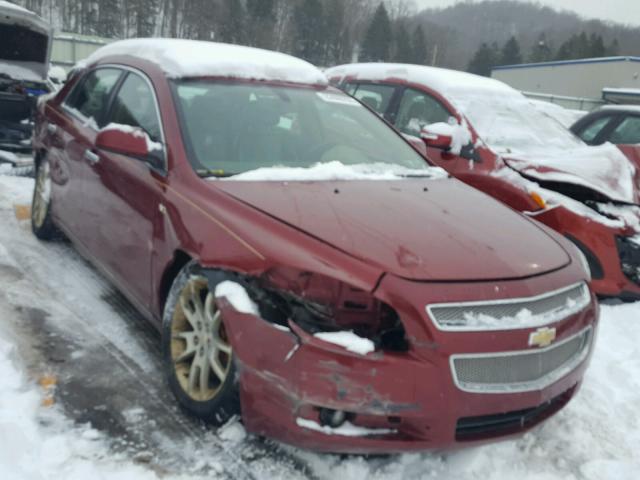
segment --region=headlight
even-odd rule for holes
[[[291,320],[308,333],[351,331],[364,338],[372,340],[378,348],[404,352],[407,348],[404,328],[395,310],[366,291],[353,287],[335,279],[319,274],[283,267],[270,270],[258,280],[259,286],[266,294],[265,302],[278,307],[278,312],[286,321]]]

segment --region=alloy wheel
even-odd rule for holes
[[[192,400],[203,402],[213,399],[218,393],[228,377],[232,361],[232,349],[227,336],[221,313],[216,304],[214,294],[209,291],[207,279],[199,277],[191,277],[180,294],[175,309],[171,325],[171,355],[174,365],[176,376],[181,387]]]

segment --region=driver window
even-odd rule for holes
[[[147,82],[137,74],[129,73],[118,92],[113,105],[112,113],[110,117],[109,123],[113,123],[135,127],[138,127],[145,131],[153,141],[161,141],[161,131],[158,112],[153,91]]]
[[[618,125],[610,137],[610,142],[616,144],[640,144],[640,117],[631,116],[628,117]]]
[[[75,88],[65,104],[72,112],[94,122],[93,127],[103,127],[103,119],[109,98],[113,89],[121,75],[121,70],[108,68],[101,68],[96,70],[89,72],[79,85]]]
[[[402,133],[414,136],[419,136],[422,128],[426,125],[441,122],[447,122],[452,115],[447,111],[441,103],[431,96],[413,89],[406,89],[403,94],[401,101],[397,118],[396,126]]]

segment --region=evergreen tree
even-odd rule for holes
[[[296,8],[294,14],[294,21],[296,29],[296,40],[294,46],[294,54],[314,64],[318,65],[324,62],[326,49],[325,46],[325,21],[322,3],[318,0],[303,0]]]
[[[343,63],[349,61],[350,57],[346,54],[347,45],[349,44],[349,29],[345,22],[345,6],[343,0],[325,0],[325,7],[325,52],[323,65],[333,65]]]
[[[428,63],[427,58],[427,43],[424,31],[421,25],[418,25],[415,29],[412,36],[412,63],[423,65]]]
[[[390,19],[384,3],[380,3],[374,14],[373,18],[365,34],[362,46],[362,50],[360,56],[360,61],[379,62],[389,61],[392,41],[392,32]]]
[[[247,34],[246,41],[251,45],[258,46],[264,48],[271,48],[274,40],[274,34],[273,29],[275,22],[275,0],[246,0],[247,24]]]
[[[498,49],[496,44],[489,45],[483,42],[472,58],[468,66],[467,71],[476,74],[490,77],[492,68],[498,63],[499,54]]]
[[[410,36],[403,21],[398,23],[395,30],[394,40],[395,38],[393,61],[400,63],[413,63],[414,59],[414,54]]]
[[[521,55],[520,46],[516,38],[513,35],[505,44],[502,49],[501,54],[500,63],[503,65],[508,65],[521,64],[523,60]]]
[[[274,0],[246,0],[246,9],[248,14],[252,19],[273,20],[274,18]]]
[[[617,56],[620,54],[620,50],[619,43],[617,39],[614,39],[610,46],[607,49],[606,55],[613,56]]]
[[[594,57],[594,58],[606,56],[607,49],[606,48],[602,36],[592,33],[589,38],[590,50],[590,57]]]
[[[553,52],[547,41],[544,32],[539,37],[537,43],[533,47],[530,54],[529,61],[533,63],[546,62],[553,60]]]
[[[110,38],[117,38],[122,37],[122,29],[121,6],[119,0],[100,0],[99,5],[98,23],[96,27],[96,33],[100,36]]]
[[[574,34],[561,45],[556,56],[556,60],[568,60],[589,58],[595,56],[602,56],[605,51],[602,38],[598,39],[595,37],[589,38],[584,31],[578,35]],[[595,38],[595,45],[591,40]]]
[[[240,0],[224,0],[223,21],[220,33],[222,42],[237,44],[241,44],[244,42],[245,14],[244,8]]]

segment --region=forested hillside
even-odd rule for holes
[[[476,3],[461,3],[449,8],[417,11],[410,0],[388,0],[382,5],[376,0],[14,0],[19,4],[49,19],[58,30],[115,38],[142,36],[164,36],[213,40],[259,46],[295,54],[323,66],[355,60],[396,61],[431,64],[486,73],[492,66],[500,64],[620,54],[640,55],[640,29],[594,20],[584,19],[573,13],[559,12],[548,7],[505,0]]]

